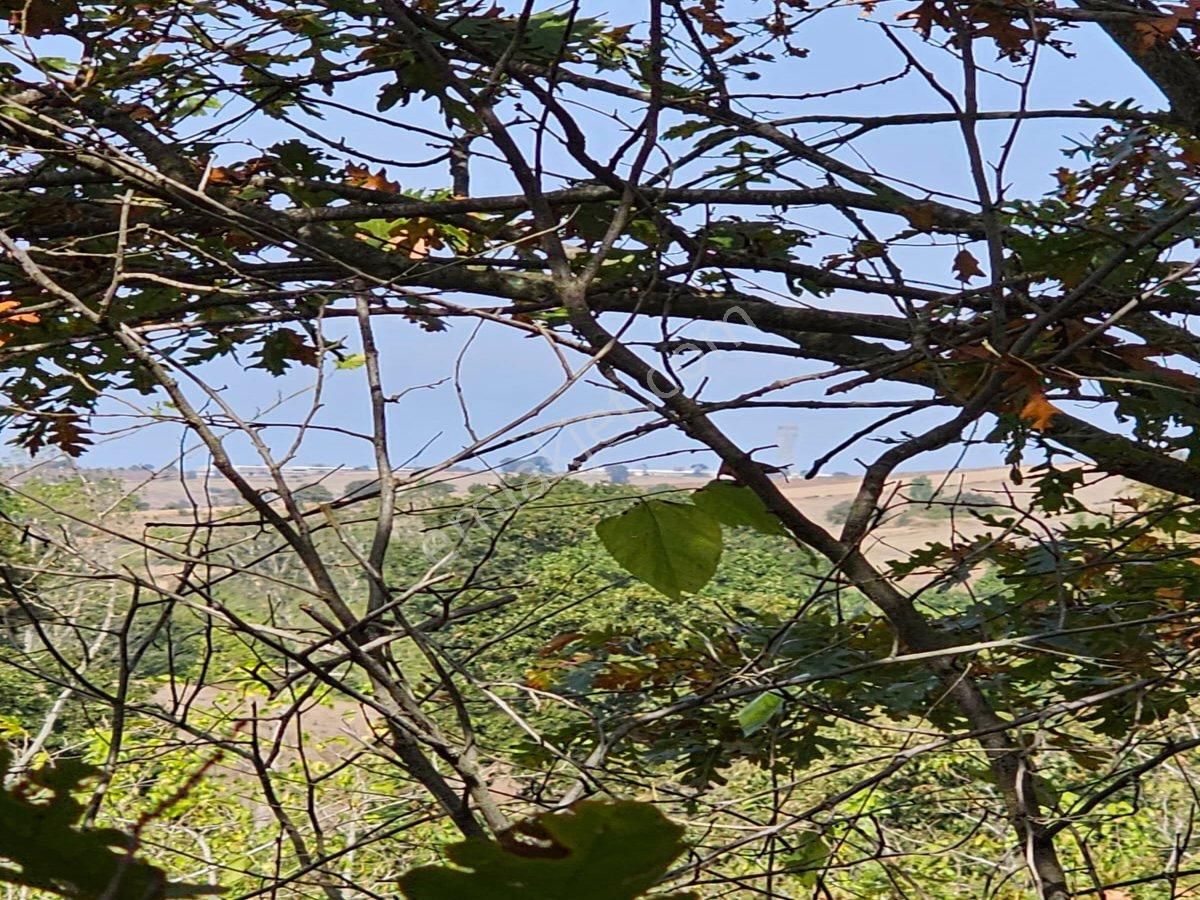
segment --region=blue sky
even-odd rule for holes
[[[467,438],[456,393],[450,381],[460,363],[463,393],[477,433],[485,433],[523,413],[557,385],[560,366],[544,342],[501,328],[460,323],[436,335],[397,320],[378,325],[386,381],[391,392],[443,382],[440,386],[410,390],[392,409],[392,445],[397,464],[411,457],[429,463],[460,448]],[[734,87],[759,92],[814,92],[878,78],[898,70],[899,56],[876,29],[849,7],[819,16],[800,33],[810,55],[763,67],[763,79]],[[1133,97],[1152,109],[1162,102],[1117,48],[1091,28],[1072,30],[1074,60],[1042,48],[1030,108],[1071,107],[1082,97],[1097,102]],[[858,164],[875,163],[883,171],[954,194],[970,194],[965,154],[955,125],[883,129],[855,145],[865,158],[843,157]],[[876,411],[764,411],[724,416],[719,422],[748,447],[774,444],[780,424],[797,426],[795,459],[764,455],[799,467],[875,417]],[[1096,122],[1033,121],[1025,125],[1007,172],[1013,196],[1035,196],[1052,188],[1051,172],[1065,162],[1060,152],[1070,138],[1087,136]],[[916,78],[899,83],[795,106],[777,105],[780,114],[831,112],[862,115],[945,110],[945,102]],[[197,371],[247,416],[313,384],[312,371],[299,369],[279,380],[226,360]],[[785,357],[713,354],[693,374],[709,378],[708,399],[728,397],[770,381],[812,371]],[[160,425],[98,441],[84,464],[165,463],[179,452],[180,428]],[[330,429],[365,430],[368,421],[363,371],[326,371],[322,407],[313,421]],[[368,444],[332,430],[309,432],[296,462],[357,465],[371,461]],[[397,135],[386,126],[332,113],[320,126],[324,134],[386,157]],[[609,390],[580,383],[539,418],[541,422],[629,404]],[[538,450],[532,442],[524,447],[563,463],[587,442],[621,430],[619,420],[609,419]],[[662,433],[602,458],[606,461],[689,448],[686,440]],[[508,193],[516,190],[503,166],[476,163],[474,193]],[[445,170],[394,169],[388,171],[407,188],[445,187]],[[916,272],[926,266],[930,279],[946,281],[948,256],[944,248],[910,256]],[[621,139],[609,120],[594,114],[588,124],[588,135],[598,147]],[[918,46],[924,60],[953,88],[957,77],[943,52]],[[1015,91],[988,83],[983,96],[984,108],[1014,108]],[[311,403],[311,395],[286,402],[267,417],[273,421],[297,420]],[[128,397],[107,405],[103,428],[133,424],[120,416],[127,402],[147,406],[145,398]],[[828,469],[856,470],[855,458],[871,458],[879,449],[864,444],[832,461]],[[388,112],[396,120],[435,124],[433,111],[415,104]],[[262,130],[262,120],[236,134],[264,146],[290,134]],[[857,394],[861,400],[921,396],[915,392],[881,386]],[[959,449],[921,458],[919,468],[933,468],[957,462]],[[993,448],[973,448],[963,462],[984,466],[999,461]],[[910,4],[881,3],[872,18],[887,22]],[[244,441],[230,443],[234,458],[241,463],[258,463]],[[1007,134],[1008,125],[996,124],[983,133],[994,149]],[[285,446],[295,432],[282,428],[266,432],[275,447]],[[694,335],[731,338],[730,329],[704,325]],[[340,96],[340,101],[373,110],[373,96]],[[823,385],[790,391],[792,399],[820,397]],[[685,465],[712,458],[702,453],[654,465]],[[246,148],[232,145],[223,151],[227,160],[251,155]],[[423,147],[405,145],[404,160],[426,155]],[[833,221],[814,211],[812,225],[833,227]],[[919,428],[933,420],[914,416],[906,428]],[[598,96],[596,108],[612,106]]]

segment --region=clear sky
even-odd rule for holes
[[[430,463],[460,448],[468,435],[452,379],[458,366],[464,399],[476,433],[486,433],[526,411],[559,384],[561,374],[555,357],[544,343],[502,328],[460,323],[433,335],[395,319],[378,325],[389,391],[412,389],[394,406],[392,442],[397,464],[408,458]],[[733,86],[762,93],[811,92],[869,81],[899,70],[900,56],[853,8],[820,15],[800,33],[810,55],[762,67],[763,79]],[[1082,97],[1097,102],[1134,96],[1150,109],[1162,102],[1115,46],[1090,28],[1072,31],[1074,60],[1042,48],[1030,108],[1071,107]],[[965,156],[955,125],[882,129],[854,146],[882,170],[955,194],[970,194]],[[368,419],[362,370],[326,371],[320,410],[312,421],[330,430],[309,432],[296,462],[357,465],[370,462],[369,445],[342,432],[364,430]],[[804,466],[851,431],[876,417],[877,411],[763,411],[727,416],[721,423],[749,447],[775,444],[780,425],[796,425],[797,437],[792,459],[768,451],[763,457]],[[1072,138],[1093,132],[1094,121],[1034,121],[1025,125],[1008,170],[1012,196],[1036,196],[1052,188],[1051,172],[1065,162],[1060,152]],[[779,112],[870,114],[946,110],[944,101],[914,77],[895,84],[780,108]],[[311,368],[277,379],[226,360],[197,371],[211,384],[223,386],[222,397],[248,416],[314,384]],[[772,380],[805,373],[803,365],[783,357],[752,358],[743,354],[712,354],[693,369],[693,376],[709,378],[708,399],[725,398]],[[102,439],[83,461],[85,465],[163,464],[179,452],[181,433],[176,425],[159,425]],[[420,158],[426,149],[409,144],[397,152],[397,131],[332,111],[320,127],[324,135],[399,161]],[[606,389],[579,383],[536,420],[543,422],[629,404]],[[559,438],[544,449],[524,444],[524,452],[542,452],[561,466],[586,443],[626,428],[623,419],[609,418]],[[515,192],[511,178],[499,165],[476,164],[473,191],[478,194]],[[678,435],[662,434],[602,458],[607,461],[689,447]],[[390,168],[405,188],[445,187],[445,171]],[[119,429],[134,422],[123,417],[130,403],[144,408],[154,402],[132,395],[106,405],[102,427]],[[235,136],[263,145],[291,135],[258,117]],[[298,421],[313,399],[309,391],[261,417],[272,422]],[[431,110],[414,105],[392,109],[386,117],[432,125],[437,121]],[[991,83],[982,97],[986,108],[1014,108],[1015,92]],[[610,121],[596,114],[589,123],[589,135],[598,145],[620,139]],[[952,86],[958,83],[944,53],[929,47],[922,57]],[[856,470],[854,458],[871,458],[879,448],[863,445],[835,460],[828,469]],[[921,395],[896,388],[877,387],[858,397],[878,400]],[[964,460],[969,466],[997,463],[994,448],[976,448]],[[910,4],[879,3],[872,18],[889,22]],[[935,468],[956,462],[958,450],[922,458],[920,467]],[[692,335],[736,339],[737,331],[704,325]],[[230,442],[237,462],[258,463],[244,441]],[[653,464],[663,467],[713,461],[700,453]],[[265,432],[276,447],[284,446],[295,430],[282,427]],[[374,109],[373,96],[336,97],[359,108]],[[824,384],[792,391],[790,398],[820,397]],[[939,253],[929,277],[945,281],[945,253]],[[1007,133],[1007,124],[985,130],[993,148]],[[224,152],[229,159],[251,155],[245,147],[229,146]],[[913,416],[907,429],[931,422]],[[831,220],[814,219],[813,225],[835,225]],[[594,105],[606,108],[610,101],[597,97]],[[640,9],[640,4],[618,5],[618,9]]]

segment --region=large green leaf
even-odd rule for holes
[[[641,896],[663,877],[671,863],[687,848],[682,839],[684,828],[669,821],[651,804],[628,801],[612,802],[582,801],[566,813],[543,815],[511,830],[500,843],[476,838],[447,847],[447,856],[462,869],[428,865],[411,871],[400,879],[400,888],[409,900],[632,900]],[[674,894],[659,900],[689,900],[694,894]]]
[[[814,888],[818,883],[822,870],[826,868],[831,854],[828,846],[822,837],[815,833],[807,833],[802,835],[795,841],[793,850],[785,860],[785,865],[794,878],[805,888]]]
[[[693,494],[692,499],[695,505],[707,512],[723,524],[738,527],[748,527],[767,535],[786,535],[787,531],[780,520],[768,509],[760,498],[750,487],[726,481],[714,480]]]
[[[602,520],[596,525],[597,534],[612,557],[631,574],[673,599],[679,599],[683,593],[695,593],[706,585],[715,573],[723,548],[720,523],[712,516],[694,505],[652,499],[643,501],[620,515]]]
[[[783,698],[776,693],[766,692],[760,694],[742,708],[738,713],[738,721],[745,736],[749,736],[761,729],[779,710],[783,703]]]

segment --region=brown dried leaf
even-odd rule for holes
[[[50,428],[51,436],[51,442],[69,456],[74,457],[80,456],[92,442],[88,436],[89,430],[82,425],[81,421],[77,416],[56,418]]]
[[[717,39],[719,43],[719,49],[723,51],[739,42],[741,38],[730,31],[728,23],[722,18],[719,8],[719,0],[702,0],[698,5],[687,8],[686,12],[701,25],[701,30],[706,34]]]
[[[1148,18],[1135,22],[1133,27],[1138,36],[1138,40],[1134,50],[1139,53],[1147,53],[1156,46],[1167,41],[1175,34],[1179,27],[1181,16],[1177,13],[1169,16]]]
[[[935,209],[932,204],[923,203],[902,207],[898,210],[908,221],[912,228],[920,232],[928,233],[933,230],[935,215]]]
[[[48,33],[57,33],[63,30],[66,19],[78,13],[78,7],[75,0],[30,0],[11,12],[9,20],[11,26],[22,31],[23,35],[36,38]]]
[[[980,267],[977,259],[967,249],[963,249],[955,256],[952,268],[958,281],[965,282],[974,277],[983,277],[985,273]]]
[[[919,5],[897,16],[897,21],[910,21],[914,23],[914,28],[923,38],[928,39],[934,25],[947,27],[949,21],[947,15],[936,0],[923,0]]]

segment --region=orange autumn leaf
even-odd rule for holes
[[[700,23],[701,29],[704,34],[714,37],[719,41],[719,50],[727,50],[742,39],[732,33],[729,25],[720,14],[717,0],[702,0],[699,4],[686,9],[687,13],[695,20]]]
[[[237,229],[231,229],[225,233],[223,239],[226,247],[237,252],[247,252],[259,249],[263,246],[262,240],[244,231]]]
[[[1045,395],[1040,390],[1031,393],[1019,413],[1020,418],[1029,423],[1032,428],[1040,432],[1048,429],[1052,424],[1053,420],[1061,411],[1046,399]]]
[[[38,324],[41,320],[39,315],[35,312],[21,312],[17,311],[20,307],[20,301],[14,300],[2,300],[0,304],[0,326],[7,332],[7,326],[16,325],[31,325]],[[11,337],[10,333],[0,333],[0,346],[6,345]]]
[[[15,300],[0,301],[0,324],[8,325],[13,324],[38,324],[41,320],[39,315],[35,312],[9,312],[20,308],[20,302]]]
[[[400,189],[399,183],[388,180],[385,170],[381,167],[377,172],[373,173],[366,167],[348,163],[345,170],[345,182],[349,185],[388,194],[397,194]]]
[[[978,37],[987,37],[992,39],[1000,51],[1010,59],[1016,61],[1026,53],[1026,44],[1040,36],[1036,30],[1024,26],[1021,18],[1014,18],[1010,13],[980,4],[972,8],[972,20],[978,27],[975,33]]]
[[[381,167],[379,171],[368,176],[363,182],[362,187],[383,193],[394,194],[399,193],[400,187],[398,182],[389,181],[384,171]]]

